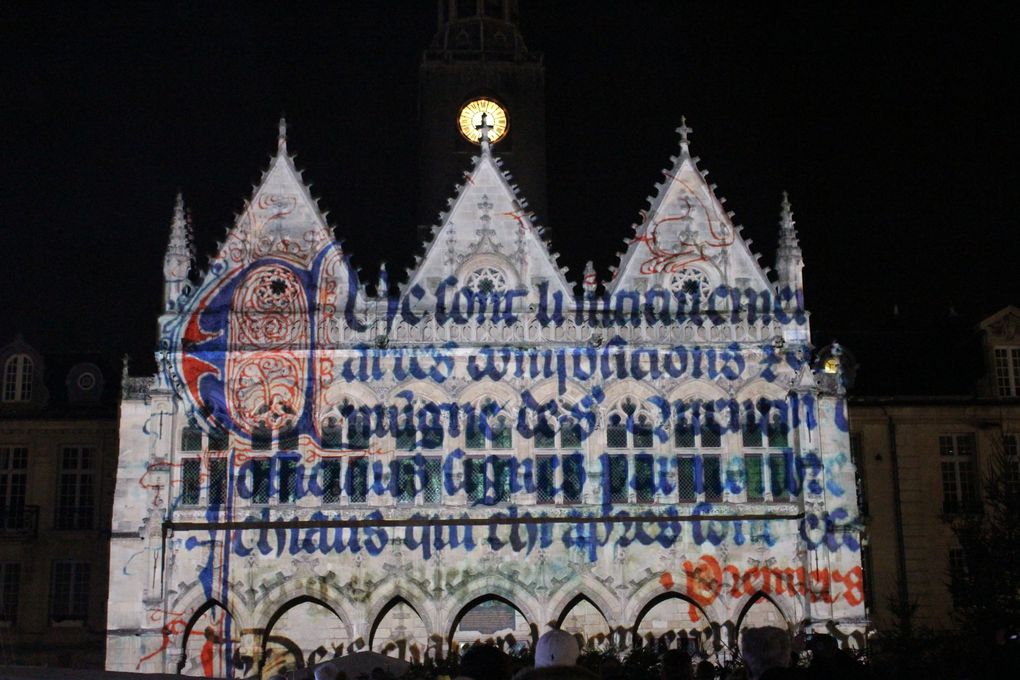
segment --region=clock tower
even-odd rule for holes
[[[438,29],[422,59],[419,71],[420,178],[418,204],[418,224],[435,225],[439,211],[445,210],[454,185],[464,181],[463,175],[471,166],[471,157],[479,153],[477,128],[483,115],[492,129],[489,134],[494,153],[504,161],[503,169],[510,172],[540,224],[546,217],[545,102],[545,81],[541,55],[528,51],[518,29],[518,0],[437,0]]]

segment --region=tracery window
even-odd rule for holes
[[[391,463],[391,471],[397,502],[403,504],[414,504],[420,494],[423,504],[434,504],[442,501],[442,463],[440,458],[416,456],[413,457],[401,457]]]
[[[707,275],[699,269],[689,267],[670,275],[666,287],[675,294],[682,294],[689,299],[699,298],[702,302],[708,300],[712,290],[711,284]]]
[[[626,448],[649,449],[654,446],[653,429],[653,417],[646,407],[637,405],[634,400],[628,397],[611,411],[607,420],[607,448]]]
[[[715,404],[711,401],[704,401],[693,405],[690,410],[677,413],[674,428],[674,442],[676,447],[684,449],[717,448],[722,447],[722,429],[716,419]]]
[[[181,432],[181,450],[189,452],[197,451],[201,451],[203,447],[203,431],[197,424],[194,419],[190,419]]]
[[[579,449],[582,441],[582,432],[581,427],[577,421],[571,414],[574,407],[568,402],[561,402],[558,407],[559,418],[547,414],[535,424],[534,445],[536,449]]]
[[[482,403],[476,406],[468,416],[467,420],[465,438],[465,446],[470,449],[511,449],[513,444],[513,437],[514,423],[510,412],[496,403],[491,399],[485,399]]]
[[[441,448],[444,440],[444,430],[440,408],[433,403],[425,400],[418,400],[402,407],[396,421],[395,448],[399,451],[414,450],[418,448],[430,450]],[[365,422],[363,420],[360,426],[363,434]],[[362,440],[358,440],[359,448],[366,448],[361,444]]]
[[[485,266],[472,271],[467,277],[465,281],[465,287],[477,294],[488,296],[488,295],[505,294],[509,287],[506,276],[503,271],[496,267],[492,266]]]
[[[5,363],[3,383],[3,402],[20,402],[29,401],[32,396],[32,389],[34,366],[32,359],[26,354],[15,354],[8,358]]]

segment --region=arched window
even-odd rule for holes
[[[582,431],[576,419],[572,414],[574,406],[567,401],[560,401],[558,407],[558,415],[554,416],[548,413],[536,423],[534,433],[535,449],[570,449],[575,450],[581,447]]]
[[[470,449],[512,449],[514,424],[511,412],[490,399],[485,399],[482,403],[475,406],[472,412],[468,415],[465,440],[465,446]]]
[[[6,361],[4,370],[3,401],[8,402],[17,402],[30,401],[32,394],[32,387],[34,367],[32,360],[27,354],[15,354]]]
[[[628,448],[649,449],[653,447],[653,416],[643,407],[639,408],[633,399],[628,397],[610,412],[607,423],[607,448]]]

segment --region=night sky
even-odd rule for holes
[[[805,255],[806,294],[818,343],[836,337],[855,348],[864,367],[882,365],[874,353],[905,338],[920,342],[943,323],[966,326],[1008,303],[1020,303],[1018,195],[1020,28],[1006,8],[978,10],[973,4],[921,3],[912,8],[820,3],[771,8],[772,3],[589,2],[521,0],[521,29],[529,49],[543,53],[547,80],[549,214],[537,219],[554,230],[554,246],[575,281],[589,258],[604,278],[676,147],[681,114],[694,129],[692,148],[766,264],[773,262],[781,190],[789,190]],[[4,135],[0,286],[0,344],[19,333],[43,351],[90,350],[136,356],[137,371],[150,369],[162,292],[162,261],[175,193],[180,188],[193,217],[200,256],[210,255],[275,150],[276,120],[287,114],[289,146],[355,264],[371,282],[382,258],[402,269],[412,261],[415,229],[417,65],[435,29],[435,3],[426,1],[328,4],[138,3],[101,6],[4,3],[1,9]]]

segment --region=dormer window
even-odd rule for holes
[[[1020,347],[995,347],[994,352],[994,365],[997,396],[1010,397],[1020,396]]]
[[[3,402],[28,402],[32,396],[32,387],[34,367],[32,359],[26,354],[15,354],[7,359],[4,367]]]

